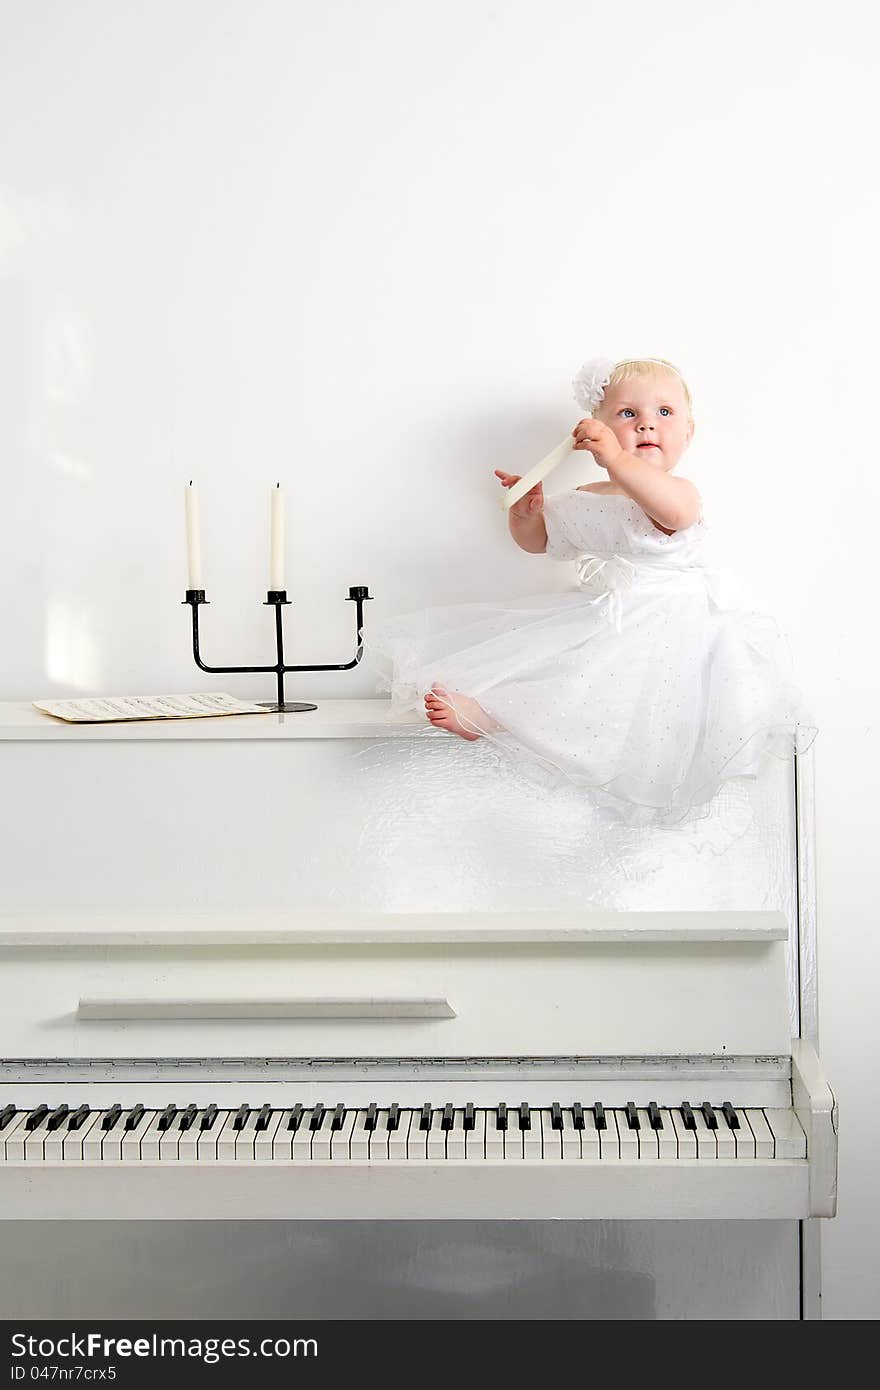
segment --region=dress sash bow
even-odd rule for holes
[[[579,587],[586,588],[600,575],[603,586],[600,592],[588,602],[592,605],[607,598],[608,602],[607,616],[618,633],[622,633],[622,594],[632,586],[636,571],[636,565],[621,554],[613,554],[605,557],[585,554],[578,558],[576,568]]]

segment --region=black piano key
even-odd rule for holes
[[[272,1106],[267,1103],[262,1106],[255,1124],[255,1131],[263,1132],[268,1128],[272,1114]]]
[[[131,1131],[137,1128],[144,1114],[144,1105],[138,1102],[131,1110],[124,1123],[124,1127],[127,1131]]]
[[[326,1108],[323,1103],[316,1103],[313,1109],[309,1124],[309,1127],[312,1132],[317,1132],[321,1127],[326,1112]]]
[[[585,1124],[583,1106],[581,1102],[574,1102],[571,1108],[572,1109],[573,1127],[577,1130],[584,1130]]]
[[[289,1131],[296,1132],[299,1128],[303,1117],[304,1109],[302,1103],[296,1103],[292,1109],[288,1120],[287,1127]]]
[[[47,1130],[54,1131],[59,1128],[69,1113],[69,1105],[62,1103],[52,1113],[47,1120]]]
[[[496,1110],[496,1128],[502,1131],[506,1131],[508,1127],[507,1108],[506,1103],[498,1103]]]
[[[430,1103],[426,1101],[421,1108],[419,1127],[420,1131],[430,1131],[432,1126],[432,1108]]]
[[[122,1112],[121,1104],[115,1102],[104,1116],[101,1122],[101,1128],[105,1131],[110,1131],[118,1122]]]
[[[441,1129],[447,1132],[452,1129],[454,1121],[454,1105],[450,1102],[444,1105],[443,1113],[441,1121]]]
[[[170,1127],[174,1118],[178,1111],[178,1107],[173,1104],[169,1104],[162,1113],[158,1120],[157,1127],[160,1131],[167,1131]]]
[[[17,1111],[16,1107],[8,1103],[0,1113],[0,1132],[11,1122],[12,1118],[16,1115]]]
[[[249,1116],[251,1109],[250,1105],[242,1103],[239,1107],[234,1117],[232,1126],[234,1130],[239,1131],[243,1129]]]
[[[740,1128],[740,1124],[739,1119],[730,1101],[725,1101],[722,1106],[722,1111],[730,1129],[735,1130]]]
[[[717,1116],[712,1106],[708,1101],[704,1101],[700,1107],[704,1117],[707,1127],[712,1130],[717,1129],[718,1125]]]
[[[473,1102],[467,1102],[464,1111],[463,1125],[465,1131],[473,1131],[475,1128],[475,1108]]]
[[[519,1129],[522,1130],[531,1130],[531,1123],[530,1108],[528,1103],[523,1101],[518,1108]]]
[[[189,1130],[194,1122],[198,1112],[198,1106],[194,1103],[190,1103],[181,1114],[179,1125],[179,1129],[184,1132]]]
[[[691,1105],[686,1101],[679,1107],[684,1126],[688,1130],[696,1130],[696,1124]]]
[[[656,1102],[650,1101],[647,1108],[648,1110],[649,1119],[652,1129],[656,1131],[663,1129],[663,1120]]]
[[[91,1112],[89,1105],[83,1104],[78,1107],[70,1116],[68,1122],[68,1131],[76,1131],[80,1129]]]
[[[340,1131],[344,1123],[346,1111],[344,1103],[338,1103],[335,1108],[331,1123],[331,1131]]]
[[[640,1130],[640,1122],[638,1116],[636,1107],[634,1102],[631,1101],[626,1103],[625,1110],[628,1127],[633,1130]]]
[[[592,1106],[594,1116],[596,1130],[603,1131],[607,1129],[607,1121],[602,1103],[597,1102]]]
[[[25,1122],[25,1126],[26,1130],[31,1131],[35,1130],[49,1112],[49,1108],[47,1104],[40,1104],[31,1113]]]
[[[389,1109],[386,1124],[387,1131],[395,1131],[399,1128],[400,1120],[400,1108],[398,1103],[392,1103]]]
[[[214,1103],[210,1103],[206,1108],[201,1118],[199,1126],[201,1131],[209,1131],[215,1123],[218,1113],[218,1106]]]
[[[377,1123],[377,1103],[373,1102],[369,1104],[364,1122],[364,1128],[369,1132],[375,1131]]]
[[[553,1103],[550,1107],[550,1129],[562,1129],[562,1107],[557,1099]]]

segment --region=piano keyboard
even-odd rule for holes
[[[793,1110],[682,1102],[681,1106],[636,1105],[607,1108],[600,1103],[539,1106],[500,1102],[494,1106],[426,1103],[420,1107],[368,1104],[365,1108],[315,1103],[279,1107],[242,1105],[237,1108],[170,1104],[160,1109],[115,1104],[105,1108],[66,1104],[20,1109],[11,1104],[0,1108],[0,1164],[104,1163],[287,1163],[458,1162],[479,1164],[523,1161],[560,1162],[572,1161],[605,1162],[708,1160],[807,1160],[806,1136]]]

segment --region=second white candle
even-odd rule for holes
[[[279,482],[271,491],[270,538],[270,565],[269,590],[278,592],[285,589],[284,572],[284,500]]]

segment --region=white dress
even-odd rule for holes
[[[499,603],[479,603],[436,608],[397,616],[370,632],[364,650],[380,674],[380,688],[391,692],[393,713],[424,709],[424,696],[434,683],[475,698],[499,727],[486,735],[515,756],[519,767],[546,782],[564,777],[594,791],[632,823],[677,823],[704,813],[725,780],[757,775],[768,752],[784,758],[806,751],[818,731],[791,677],[788,644],[772,619],[737,607],[729,574],[716,568],[704,520],[669,536],[657,529],[638,504],[627,496],[572,490],[546,500],[547,555],[557,561],[577,560],[575,590]]]

